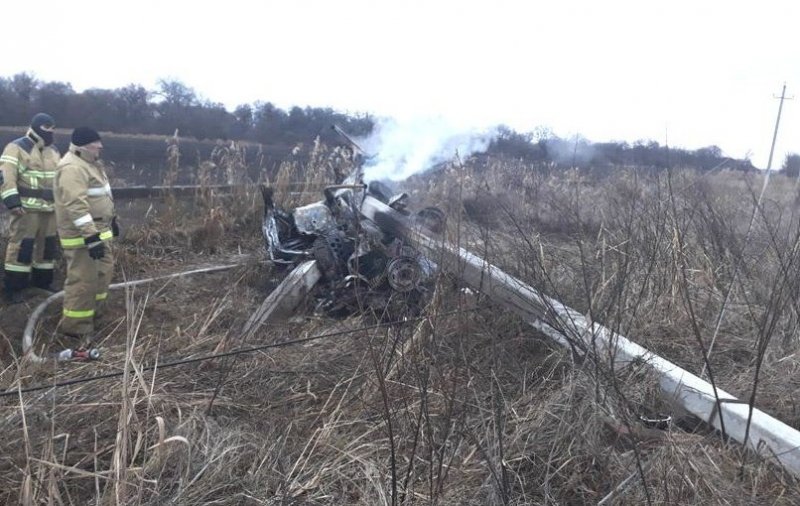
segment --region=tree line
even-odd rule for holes
[[[269,102],[239,105],[230,113],[223,104],[201,98],[194,89],[177,80],[160,80],[155,91],[133,83],[117,89],[89,89],[77,93],[69,83],[55,81],[49,82],[42,81],[25,72],[7,78],[0,78],[0,116],[2,124],[8,126],[26,125],[35,113],[43,111],[55,116],[59,127],[72,128],[82,125],[90,125],[97,130],[123,133],[173,135],[177,129],[181,136],[205,139],[243,140],[267,144],[294,144],[312,139],[335,123],[357,136],[371,132],[373,121],[368,115],[346,115],[329,108],[293,107],[286,111]]]
[[[269,145],[292,146],[318,137],[335,142],[342,140],[331,138],[330,126],[336,123],[354,136],[367,136],[376,124],[368,114],[354,115],[341,113],[330,108],[293,107],[286,111],[269,102],[258,101],[252,104],[241,104],[230,113],[223,104],[202,98],[193,88],[177,80],[161,79],[153,91],[135,83],[116,89],[93,88],[77,93],[68,82],[42,81],[27,73],[20,73],[9,77],[0,77],[0,124],[7,126],[25,126],[35,113],[43,111],[52,114],[61,128],[72,128],[82,125],[90,125],[95,129],[117,133],[171,135],[178,131],[180,136],[198,139],[244,140]],[[708,170],[724,164],[727,168],[754,169],[749,160],[736,160],[724,157],[718,147],[710,146],[694,150],[670,148],[651,141],[593,143],[582,137],[561,139],[544,127],[531,132],[521,133],[502,126],[487,153],[513,157],[533,162],[547,162],[562,166],[592,166],[609,167],[627,165],[659,168],[680,166]],[[783,163],[787,174],[797,174],[800,169],[800,156],[791,153]]]
[[[622,141],[594,143],[580,136],[565,139],[553,135],[547,128],[540,128],[533,132],[521,133],[501,126],[499,135],[490,146],[489,154],[501,153],[519,159],[549,163],[562,167],[595,168],[611,168],[625,166],[658,169],[664,169],[672,167],[692,168],[702,171],[718,169],[756,170],[750,160],[725,157],[719,147],[713,145],[693,150],[666,146],[652,140],[638,140],[631,143]]]

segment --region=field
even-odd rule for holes
[[[110,308],[101,323],[102,361],[40,366],[19,360],[19,339],[28,314],[44,297],[33,293],[24,307],[3,307],[0,388],[17,393],[0,398],[0,500],[5,504],[328,504],[332,505],[419,504],[799,504],[800,486],[791,474],[728,441],[662,398],[647,368],[612,370],[597,361],[579,359],[441,270],[422,315],[398,321],[371,312],[336,320],[315,314],[313,297],[300,310],[243,338],[244,323],[286,273],[264,261],[260,195],[253,187],[230,197],[202,191],[193,199],[119,202],[124,233],[118,243],[115,280],[136,279],[238,260],[243,264],[229,271],[198,275],[112,292]],[[756,212],[763,176],[738,172],[649,171],[626,168],[600,174],[498,160],[479,166],[456,163],[404,183],[415,208],[436,204],[448,214],[447,236],[544,292],[698,375],[704,367],[701,349],[712,348],[708,367],[718,385],[798,429],[798,299],[800,226],[794,182],[774,175]],[[318,190],[343,163],[339,153],[316,147],[305,157],[262,172],[288,206],[319,199]],[[191,175],[195,181],[250,181],[257,166],[233,152],[211,164],[201,159]],[[57,347],[58,303],[47,311],[36,333],[38,347]],[[153,365],[253,346],[265,346],[253,353],[166,368]],[[108,374],[105,378],[25,394],[17,389]],[[674,420],[665,428],[646,427],[639,416],[670,413]],[[182,167],[173,153],[164,162],[166,178]],[[117,183],[132,179],[117,172]]]
[[[164,183],[168,171],[173,171],[174,184],[195,184],[199,182],[197,167],[222,164],[226,164],[225,158],[232,149],[232,143],[224,141],[198,140],[190,138],[153,135],[132,135],[101,132],[109,176],[115,178],[120,185],[159,185]],[[241,156],[246,168],[237,174],[241,178],[256,181],[265,173],[274,174],[281,162],[289,157],[292,146],[266,145],[244,142],[236,142],[237,156]],[[26,127],[0,127],[0,144],[4,146],[25,133]],[[63,155],[69,147],[71,130],[57,128],[54,143]],[[166,156],[171,146],[177,144],[180,148],[180,157],[176,160]],[[227,182],[221,173],[218,183]]]

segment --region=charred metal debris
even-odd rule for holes
[[[343,183],[325,187],[321,201],[287,210],[275,207],[272,187],[262,187],[264,206],[263,232],[267,254],[274,263],[293,266],[303,261],[315,259],[323,280],[314,291],[315,313],[338,317],[368,311],[393,317],[417,314],[426,301],[437,265],[401,237],[382,229],[372,221],[363,217],[359,211],[364,198],[368,195],[379,200],[432,232],[441,233],[444,227],[444,213],[436,207],[426,207],[414,213],[408,209],[409,195],[403,192],[394,194],[387,184],[376,180],[364,185],[362,169],[359,165]],[[345,134],[337,129],[359,151],[359,147]]]

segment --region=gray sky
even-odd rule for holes
[[[311,105],[413,120],[434,116],[465,128],[501,123],[523,132],[545,125],[564,138],[578,133],[594,141],[651,139],[690,149],[716,144],[734,158],[750,154],[755,165],[765,168],[782,84],[787,83],[789,96],[800,95],[800,45],[797,39],[800,1],[626,1],[622,0],[478,1],[446,1],[314,0],[193,2],[137,0],[29,1],[3,5],[3,49],[0,59],[0,77],[27,70],[43,80],[68,81],[78,92],[90,87],[116,88],[133,82],[154,89],[158,78],[175,78],[194,88],[202,97],[233,106],[262,99],[283,107]],[[800,100],[786,102],[773,167],[780,166],[787,151],[800,152]]]

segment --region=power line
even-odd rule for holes
[[[157,369],[162,369],[222,358],[252,353],[269,349],[301,344],[317,340],[351,334],[399,324],[422,320],[434,317],[447,316],[476,311],[477,307],[430,315],[379,323],[369,326],[317,335],[283,342],[238,349],[221,353],[163,363],[159,363],[139,369],[138,372],[145,372]],[[0,392],[0,397],[12,396],[54,388],[58,388],[123,376],[127,372],[137,373],[137,369],[103,374],[95,376],[78,378],[45,385],[39,385],[22,389],[9,390],[4,392]],[[277,373],[295,374],[299,371],[271,371]]]

